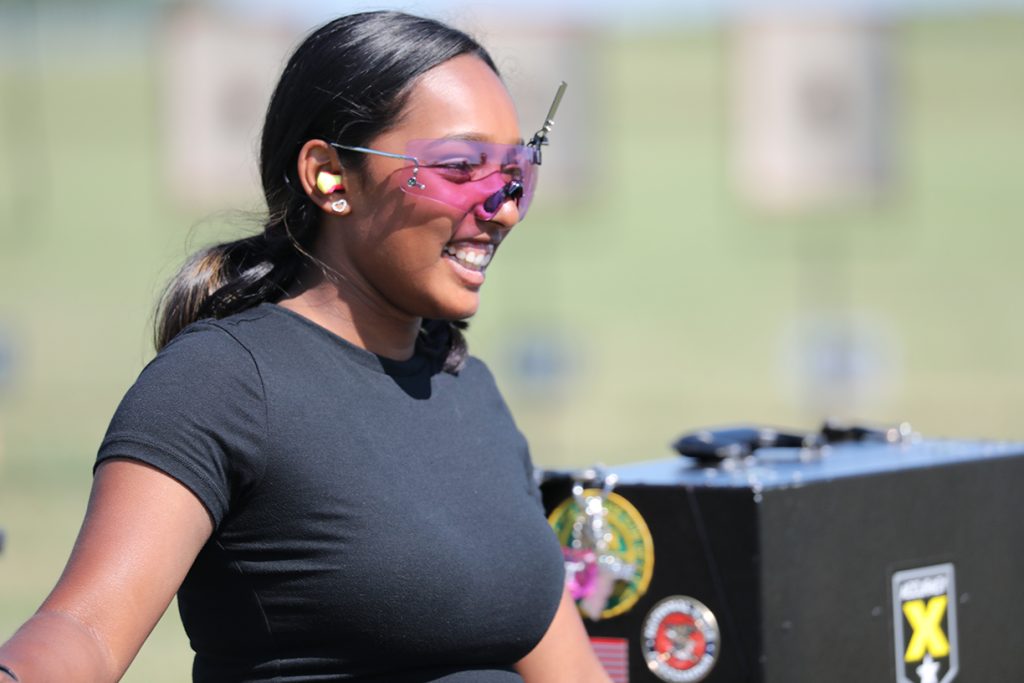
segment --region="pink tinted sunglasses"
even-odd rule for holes
[[[498,213],[506,201],[515,201],[521,221],[525,216],[533,197],[542,156],[541,147],[548,144],[548,135],[553,126],[554,116],[568,84],[561,82],[544,123],[527,144],[500,144],[459,137],[409,141],[404,155],[368,148],[330,143],[334,148],[407,160],[412,164],[411,176],[400,187],[405,193],[435,201],[466,213],[472,211],[483,220],[490,220]]]

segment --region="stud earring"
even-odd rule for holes
[[[325,195],[344,189],[341,176],[337,174],[322,171],[317,175],[316,186]]]
[[[331,203],[331,207],[334,212],[339,213],[343,213],[347,212],[348,208],[348,203],[346,199],[339,199]]]

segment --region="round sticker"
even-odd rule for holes
[[[659,678],[670,683],[693,683],[703,680],[713,668],[718,658],[720,647],[720,634],[716,619],[710,609],[698,600],[685,596],[672,596],[657,602],[643,622],[641,648],[649,669]]]
[[[573,542],[586,518],[574,498],[570,497],[557,506],[549,516],[549,521],[565,552],[568,571],[571,564],[577,564],[582,568],[575,574],[582,583],[590,583],[591,587],[581,586],[583,591],[594,590],[592,597],[600,596],[600,613],[588,614],[579,600],[582,613],[593,618],[607,618],[623,614],[633,607],[648,589],[654,569],[654,549],[650,531],[636,508],[623,497],[613,492],[603,494],[600,489],[584,489],[583,496],[603,496],[606,554],[589,558],[593,549],[575,547]],[[595,586],[600,583],[603,574],[609,583],[605,592]],[[612,575],[605,569],[613,565],[624,572]]]

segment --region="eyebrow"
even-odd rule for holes
[[[479,142],[497,144],[502,144],[500,143],[494,143],[486,134],[471,132],[466,132],[443,136],[440,140],[451,140],[462,141]],[[520,145],[524,144],[524,138],[520,138],[512,144]]]

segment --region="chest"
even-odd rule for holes
[[[363,386],[351,380],[336,388],[338,400],[305,404],[294,401],[272,402],[267,468],[258,485],[224,524],[220,541],[252,584],[277,642],[321,646],[356,659],[365,651],[389,650],[397,656],[437,659],[470,649],[487,662],[499,654],[520,656],[541,636],[560,593],[562,554],[530,489],[526,444],[499,397],[488,392],[466,391],[443,381],[414,396],[401,386]]]

